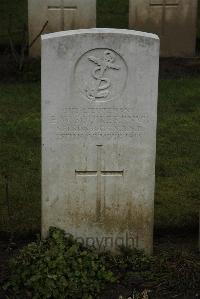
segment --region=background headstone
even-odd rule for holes
[[[42,142],[43,146],[42,163],[43,170],[42,215],[42,235],[47,236],[49,226],[57,226],[72,234],[86,245],[93,245],[102,250],[107,249],[115,250],[118,245],[142,248],[148,253],[152,252],[153,234],[153,225],[156,135],[159,52],[159,40],[156,35],[127,30],[105,29],[90,29],[55,33],[42,36]]]
[[[96,0],[28,0],[29,29],[29,42],[31,43],[44,27],[43,33],[47,33],[83,28],[91,28],[96,27]],[[40,36],[30,49],[30,56],[35,57],[40,56],[41,51]]]
[[[161,56],[169,57],[178,56],[195,56],[197,21],[197,0],[129,0],[129,28],[132,29],[156,33],[160,37],[161,43]]]

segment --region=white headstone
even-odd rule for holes
[[[160,37],[161,45],[161,55],[165,57],[176,56],[195,56],[197,23],[197,4],[198,0],[129,0],[129,28],[132,29],[155,33]]]
[[[96,27],[96,0],[28,0],[29,29],[29,40],[30,44],[33,42],[43,28],[43,34],[48,33],[67,30],[85,28],[91,28]],[[30,56],[35,57],[40,56],[41,51],[40,36],[30,49]]]
[[[59,227],[72,234],[86,245],[95,245],[99,250],[109,249],[115,251],[118,245],[141,248],[150,254],[152,250],[153,236],[153,225],[156,134],[159,52],[159,40],[156,35],[127,30],[105,29],[93,29],[72,31],[50,34],[42,36],[42,142],[43,146],[42,163],[43,172],[42,177],[42,235],[47,236],[49,226]]]

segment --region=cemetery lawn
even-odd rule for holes
[[[199,124],[200,112],[200,77],[180,79],[160,79],[159,94],[157,152],[156,177],[155,222],[155,229],[161,231],[166,230],[170,232],[192,230],[198,227],[198,219],[200,184],[200,156],[199,146],[200,128]],[[41,202],[40,173],[40,85],[39,81],[33,83],[32,82],[11,81],[0,85],[0,134],[1,138],[0,149],[0,231],[16,233],[22,235],[40,231],[40,206]],[[8,192],[5,191],[8,186]]]
[[[35,231],[39,231],[40,223],[40,87],[39,83],[4,83],[0,85],[0,134],[1,138],[0,149],[0,173],[1,177],[0,182],[0,231],[14,231],[23,233]],[[8,193],[6,196],[6,186],[8,183]]]
[[[155,216],[155,228],[159,229],[163,228],[171,230],[182,229],[191,229],[198,225],[199,198],[200,192],[200,186],[199,182],[200,176],[200,153],[199,149],[200,139],[200,128],[199,124],[200,110],[200,78],[189,79],[160,80],[159,94],[158,117],[157,146],[156,181]]]

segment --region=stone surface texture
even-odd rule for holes
[[[197,4],[198,0],[129,0],[129,29],[139,30],[147,32],[156,33],[160,37],[161,45],[161,56],[168,57],[175,57],[194,56],[196,47],[197,9]]]
[[[38,34],[44,29],[42,33],[48,33],[74,29],[87,28],[91,28],[96,27],[96,0],[28,0],[28,7],[29,29],[29,43],[31,44]],[[39,57],[41,54],[41,48],[40,35],[39,37],[30,49],[30,56],[35,57]]]
[[[103,29],[92,29],[90,30],[75,30],[66,32],[54,33],[42,36],[42,235],[47,236],[49,226],[60,227],[86,245],[93,245],[99,249],[116,251],[117,247],[121,245],[143,249],[148,253],[152,253],[153,235],[154,187],[155,175],[156,131],[159,54],[159,38],[155,35],[129,30]]]

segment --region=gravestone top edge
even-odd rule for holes
[[[42,42],[44,40],[62,37],[68,36],[72,36],[84,34],[121,34],[125,35],[142,37],[157,40],[159,41],[160,40],[158,36],[158,35],[150,33],[140,31],[124,29],[119,29],[101,28],[94,28],[90,29],[83,29],[73,30],[63,31],[47,34],[41,35]]]

